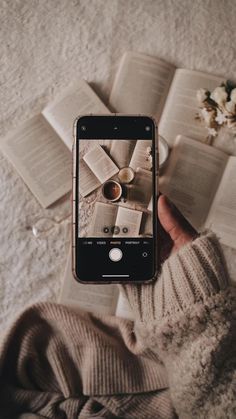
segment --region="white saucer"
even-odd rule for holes
[[[164,138],[159,135],[158,137],[159,141],[159,168],[161,169],[163,167],[167,160],[169,155],[169,147],[167,143],[164,139]]]

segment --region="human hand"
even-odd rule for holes
[[[144,321],[152,319],[162,318],[167,312],[171,312],[176,303],[174,295],[178,292],[184,292],[185,277],[184,270],[177,271],[180,262],[188,270],[188,264],[192,262],[185,256],[178,260],[178,255],[174,255],[170,259],[169,263],[164,264],[159,273],[158,280],[154,282],[143,284],[122,284],[120,288],[128,300],[135,315],[135,319]],[[169,257],[171,253],[177,252],[190,243],[199,236],[197,232],[179,211],[175,205],[171,203],[167,197],[161,195],[158,200],[158,239],[159,257],[160,265]],[[200,278],[201,285],[192,299],[197,300],[202,294],[202,290],[206,281],[204,270],[200,270],[190,278],[185,281],[198,281],[197,275],[203,275],[203,280]],[[198,259],[200,257],[193,252],[192,255],[195,261],[195,266],[201,266],[202,261]],[[208,244],[198,251],[206,255],[209,250]],[[196,288],[192,285],[193,293]],[[179,261],[176,267],[176,260]],[[173,277],[172,272],[176,272]],[[189,248],[186,253],[189,254]],[[163,306],[163,297],[165,301]],[[180,302],[176,305],[179,307]],[[209,292],[209,284],[207,288]],[[181,282],[183,277],[183,283]]]
[[[160,195],[158,202],[158,212],[159,224],[160,244],[159,246],[160,250],[160,257],[161,263],[173,252],[177,251],[186,244],[190,242],[198,236],[197,232],[185,218],[180,212],[174,204],[164,195]]]

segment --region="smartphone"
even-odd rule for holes
[[[158,158],[157,127],[154,119],[148,116],[113,115],[88,115],[79,117],[75,123],[75,139],[73,149],[73,194],[72,264],[73,274],[78,282],[99,284],[114,283],[142,283],[152,281],[156,276],[158,267],[157,230]]]

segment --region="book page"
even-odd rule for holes
[[[107,232],[103,231],[105,227],[109,229],[109,232],[116,224],[116,216],[118,207],[116,205],[108,204],[100,202],[96,202],[95,205],[92,222],[90,234],[91,237],[107,237]]]
[[[153,235],[153,218],[152,214],[148,213],[143,213],[140,229],[140,234],[146,237],[148,236],[152,237]]]
[[[83,158],[86,163],[100,182],[101,184],[117,173],[118,173],[119,169],[118,168],[101,146],[97,145],[87,153],[85,154]]]
[[[196,120],[196,116],[199,111],[199,105],[196,96],[197,90],[201,88],[205,88],[212,90],[220,84],[221,84],[224,78],[215,76],[201,72],[182,69],[177,69],[175,73],[165,106],[159,124],[159,134],[172,146],[177,135],[181,134],[197,140],[204,141],[208,135],[208,131],[205,127],[203,122]]]
[[[80,159],[79,164],[80,171],[79,172],[79,191],[83,197],[87,196],[89,194],[100,186],[101,184],[97,178],[90,169],[84,161],[83,159]]]
[[[206,227],[212,229],[219,237],[222,243],[223,243],[236,249],[236,157],[231,156],[228,160],[223,177],[220,184],[207,219],[206,223]]]
[[[78,307],[85,310],[102,314],[114,315],[115,313],[119,293],[118,286],[109,284],[103,285],[88,284],[83,284],[76,281],[72,273],[71,252],[70,250],[68,257],[65,271],[60,295],[59,299],[59,303],[75,307]]]
[[[8,135],[0,144],[1,149],[14,166],[23,179],[26,184],[44,208],[46,208],[71,190],[71,154],[68,149],[42,115],[40,115],[30,119]]]
[[[147,206],[148,211],[152,212],[153,210],[153,201],[152,196],[149,202],[148,207]]]
[[[132,170],[137,170],[138,167],[149,170],[151,169],[151,164],[149,160],[148,159],[148,148],[152,148],[152,141],[150,140],[137,140],[131,160],[129,166],[134,169]]]
[[[115,315],[119,317],[125,318],[130,320],[134,320],[134,315],[132,311],[131,307],[126,297],[120,291],[118,298],[117,306],[116,308]]]
[[[128,167],[130,162],[131,157],[136,143],[136,140],[113,140],[110,152],[111,157],[118,166],[119,168]]]
[[[71,85],[64,91],[52,102],[46,107],[44,109],[42,113],[52,126],[70,150],[72,149],[73,139],[73,128],[75,120],[79,115],[94,114],[109,114],[110,112],[105,106],[92,89],[84,80],[81,80]]]
[[[142,216],[142,212],[140,211],[134,210],[119,206],[118,209],[116,220],[116,226],[118,226],[120,231],[114,236],[117,237],[129,237],[138,237],[141,223]],[[129,229],[127,233],[127,229],[124,233],[123,228]]]
[[[151,171],[140,168],[137,168],[134,181],[130,186],[128,190],[128,200],[136,202],[140,205],[146,207],[146,209],[149,205],[152,196],[153,188],[153,176]]]
[[[194,140],[181,136],[177,136],[174,146],[169,159],[167,167],[164,173],[160,178],[160,188],[161,192],[169,197],[176,205],[183,214],[195,228],[202,227],[206,219],[228,159],[226,154],[211,146],[206,145]]]
[[[175,68],[174,66],[154,57],[139,53],[130,52],[126,52],[122,58],[114,81],[110,97],[109,102],[114,111],[131,114],[150,114],[155,115],[157,121],[159,120],[168,91],[174,74]]]

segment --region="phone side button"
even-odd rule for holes
[[[76,204],[74,200],[72,204],[73,205],[72,212],[72,224],[75,225],[76,221]]]

